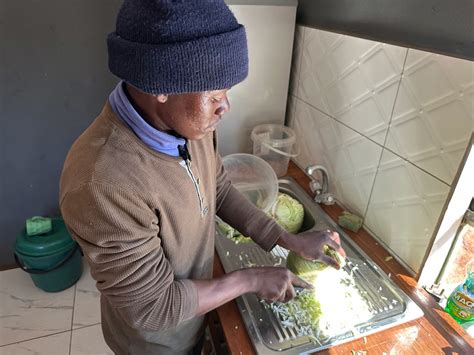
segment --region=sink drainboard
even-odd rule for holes
[[[302,230],[322,230],[329,229],[336,230],[340,235],[342,245],[346,252],[350,262],[345,268],[354,278],[356,287],[366,302],[373,315],[370,320],[362,324],[354,324],[352,330],[343,332],[329,339],[311,339],[307,336],[300,336],[298,327],[284,327],[280,319],[253,294],[248,294],[238,298],[237,303],[254,346],[259,354],[297,354],[317,351],[410,321],[423,315],[422,311],[345,233],[340,227],[336,225],[293,179],[289,178],[279,179],[279,187],[280,191],[288,194],[302,203],[305,209],[305,217]],[[226,273],[246,267],[257,266],[285,266],[288,250],[277,246],[270,252],[266,252],[253,243],[243,243],[237,244],[216,232],[216,249]]]

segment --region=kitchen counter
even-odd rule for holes
[[[385,259],[391,255],[368,233],[362,229],[356,233],[346,230],[347,234],[360,246],[385,273],[390,274],[392,279],[424,312],[424,316],[416,320],[349,342],[342,344],[320,352],[317,354],[384,354],[474,354],[474,341],[434,300],[425,290],[418,286],[416,280],[393,258]],[[256,354],[235,301],[230,301],[209,314],[210,329],[215,342],[225,341],[230,354],[243,355]],[[294,164],[290,162],[288,175],[294,178],[304,189],[308,194],[312,195],[309,189],[309,178]],[[336,205],[328,206],[322,205],[323,210],[336,221],[343,208]],[[218,277],[224,274],[223,267],[216,253],[214,265],[214,276]]]

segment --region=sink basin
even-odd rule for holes
[[[292,328],[283,326],[280,319],[253,294],[248,294],[237,298],[237,303],[253,345],[259,354],[294,354],[309,353],[322,350],[338,344],[356,339],[412,320],[422,316],[423,312],[351,239],[306,193],[292,178],[284,178],[279,180],[279,190],[295,198],[304,205],[305,215],[301,231],[330,229],[335,230],[340,234],[342,244],[352,265],[351,270],[357,288],[364,298],[373,314],[370,320],[362,324],[354,324],[352,330],[343,332],[328,339],[311,339],[307,336],[299,336],[297,327]],[[284,266],[286,262],[287,250],[278,246],[268,253],[262,250],[254,242],[237,244],[217,232],[216,239],[216,249],[226,273],[245,267],[258,266]]]

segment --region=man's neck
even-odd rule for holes
[[[154,96],[142,92],[130,85],[125,83],[124,87],[124,91],[127,97],[134,108],[146,122],[156,129],[169,134],[175,135],[174,131],[166,125],[156,112],[157,112],[156,107],[159,104]]]

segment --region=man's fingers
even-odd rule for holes
[[[336,242],[336,244],[332,244],[328,243],[329,246],[330,244],[333,248],[335,250],[345,258],[346,258],[346,254],[345,250],[341,247],[340,237],[339,233],[332,231],[330,231],[330,240]]]
[[[290,284],[287,289],[285,294],[285,298],[284,298],[283,302],[287,302],[294,298],[296,295],[296,293],[292,285]]]
[[[291,280],[292,285],[298,287],[310,289],[311,289],[315,288],[309,283],[302,279],[296,275],[292,273]]]
[[[340,248],[340,244],[335,241],[331,239],[328,239],[326,243],[326,245],[327,245],[333,249],[336,250]]]
[[[284,302],[284,301],[286,297],[286,290],[282,290],[280,294],[277,298],[277,301],[280,302]]]
[[[322,257],[321,255],[320,261],[321,261],[326,264],[333,267],[338,270],[340,269],[340,266],[338,262],[333,258],[329,256],[325,255],[323,255]]]
[[[336,251],[340,254],[345,258],[346,256],[346,254],[344,250],[341,246],[340,244],[333,240],[329,239],[326,244],[331,248]]]
[[[330,239],[336,241],[338,243],[340,243],[340,237],[339,233],[334,231],[328,230],[327,229],[328,236],[329,234]]]

